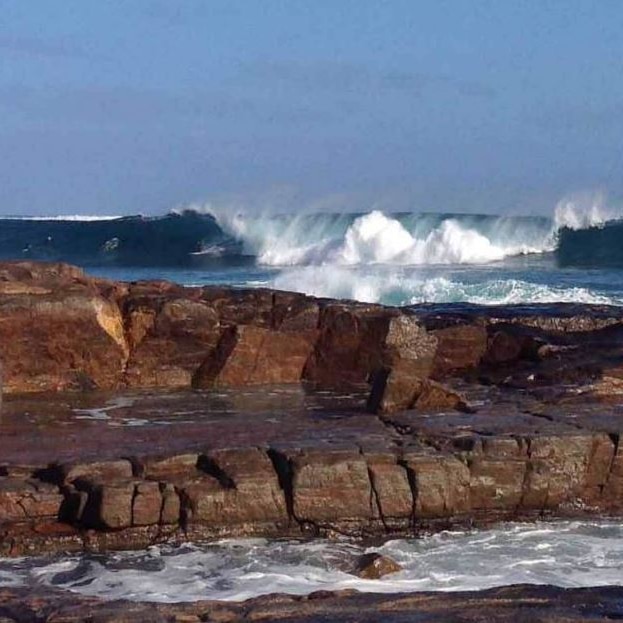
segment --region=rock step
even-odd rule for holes
[[[490,522],[494,520],[530,518],[551,514],[580,517],[588,513],[621,513],[623,509],[623,456],[616,439],[605,433],[576,432],[556,435],[510,436],[465,440],[453,447],[437,448],[414,439],[397,448],[317,447],[222,448],[204,453],[138,458],[37,468],[5,466],[0,482],[0,530],[3,535],[0,553],[7,555],[66,548],[69,537],[74,534],[76,547],[139,547],[165,538],[228,537],[251,535],[277,536],[290,534],[411,535],[421,530],[459,523]]]

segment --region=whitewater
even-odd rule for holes
[[[345,540],[286,540],[246,539],[226,540],[214,543],[152,546],[146,551],[87,554],[0,560],[0,586],[48,586],[106,599],[125,599],[137,601],[180,602],[207,599],[238,601],[276,592],[303,595],[319,590],[355,589],[363,592],[394,593],[412,591],[445,591],[478,590],[513,584],[545,584],[563,587],[588,587],[623,584],[623,528],[619,522],[609,521],[578,522],[559,521],[551,523],[505,524],[486,530],[444,532],[416,539],[391,540],[379,546],[367,547],[360,542]],[[358,556],[372,550],[390,556],[403,567],[402,571],[378,580],[362,580],[350,573]]]
[[[619,243],[623,230],[620,212],[606,205],[601,197],[590,201],[564,200],[556,206],[552,216],[510,216],[408,212],[393,212],[376,208],[358,213],[293,211],[284,213],[247,211],[213,203],[185,206],[160,217],[71,216],[0,218],[0,258],[8,258],[74,262],[99,276],[126,280],[164,278],[188,285],[224,284],[239,287],[270,287],[320,296],[396,305],[460,302],[494,304],[572,302],[619,305],[623,304],[623,250]]]

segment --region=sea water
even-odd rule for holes
[[[416,539],[391,540],[378,547],[366,547],[356,541],[243,539],[221,541],[209,544],[159,545],[144,551],[0,560],[0,586],[51,586],[100,598],[164,602],[178,602],[211,599],[238,601],[275,592],[303,595],[318,590],[354,589],[367,592],[444,591],[476,590],[521,583],[576,587],[623,584],[623,525],[609,521],[594,522],[558,521],[553,523],[505,524],[489,530],[444,532]],[[374,550],[391,557],[403,567],[402,571],[377,580],[360,579],[350,573],[359,555]]]
[[[58,260],[76,263],[94,275],[122,280],[167,279],[188,285],[218,284],[239,287],[270,287],[321,296],[398,305],[458,302],[493,304],[573,302],[619,305],[623,303],[623,221],[593,207],[582,212],[564,203],[552,217],[534,217],[369,211],[360,213],[300,213],[259,215],[198,206],[158,217],[55,217],[48,219],[0,219],[0,258]]]

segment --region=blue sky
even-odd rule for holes
[[[178,204],[232,196],[250,204],[274,201],[335,207],[538,213],[548,212],[560,197],[573,192],[600,188],[616,198],[623,194],[623,5],[618,1],[345,0],[0,0],[0,212],[6,214],[161,213]]]

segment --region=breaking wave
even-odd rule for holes
[[[247,252],[256,257],[260,264],[272,266],[329,265],[344,266],[378,264],[411,265],[440,264],[474,264],[498,261],[510,256],[553,250],[552,221],[543,217],[505,217],[485,215],[418,214],[410,213],[386,214],[376,209],[366,214],[305,214],[298,216],[284,216],[262,217],[238,215],[232,216],[214,209],[208,209],[220,226],[234,238],[242,241]]]
[[[586,201],[562,201],[556,208],[553,218],[543,217],[421,213],[387,213],[376,209],[366,213],[341,213],[263,214],[238,212],[212,205],[194,206],[159,217],[130,216],[123,217],[61,216],[56,217],[0,218],[0,257],[4,259],[27,259],[67,261],[87,266],[161,266],[194,267],[209,265],[253,264],[266,267],[332,266],[336,267],[382,265],[398,266],[457,265],[482,265],[524,255],[552,253],[561,265],[623,265],[623,245],[619,244],[623,229],[623,221],[615,220],[618,214],[598,200]]]

